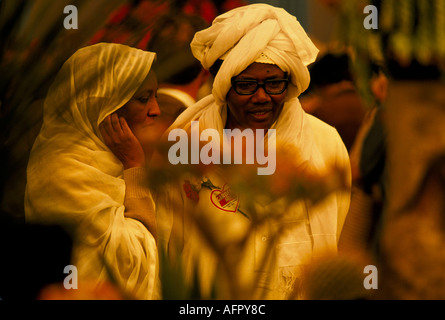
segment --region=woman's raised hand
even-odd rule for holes
[[[105,118],[103,122],[99,126],[99,128],[105,143],[117,158],[121,161],[124,166],[124,169],[135,167],[145,167],[145,155],[141,144],[131,130],[124,117],[120,117],[115,112]]]

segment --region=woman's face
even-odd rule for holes
[[[232,87],[229,91],[226,99],[228,103],[228,115],[226,128],[231,129],[237,128],[242,129],[250,128],[254,130],[257,129],[269,129],[278,118],[283,108],[287,92],[287,89],[280,94],[270,95],[261,87],[254,93],[250,95],[239,95]],[[282,79],[286,78],[285,72],[275,65],[259,63],[253,63],[241,73],[233,79],[236,80],[255,80],[259,82],[263,82],[267,80],[278,79]]]
[[[150,71],[148,75],[131,99],[121,108],[117,111],[118,115],[124,117],[133,133],[142,145],[145,151],[146,149],[146,145],[151,146],[156,142],[162,132],[156,131],[157,118],[160,114],[160,110],[156,98],[156,94],[158,87],[157,78],[154,71]]]

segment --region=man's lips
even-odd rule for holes
[[[248,114],[259,120],[262,120],[268,118],[272,111],[271,109],[256,109],[258,110],[253,110],[248,112]]]

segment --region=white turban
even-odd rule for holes
[[[297,90],[290,95],[300,95],[309,86],[310,78],[307,66],[315,61],[318,51],[296,18],[281,8],[277,8],[266,4],[253,4],[235,9],[219,16],[214,20],[212,26],[196,34],[191,44],[191,48],[194,55],[201,63],[204,68],[208,70],[216,61],[224,56],[224,61],[214,81],[213,94],[218,105],[224,104],[227,93],[231,86],[231,78],[238,75],[259,58],[262,54],[267,56],[283,71],[290,75],[291,85]]]

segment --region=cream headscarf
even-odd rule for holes
[[[109,270],[121,286],[136,298],[148,299],[153,297],[157,267],[157,253],[154,238],[142,224],[138,221],[124,217],[124,209],[125,183],[122,177],[123,165],[104,143],[98,127],[105,117],[120,108],[131,98],[147,76],[154,60],[155,54],[123,45],[100,43],[79,50],[65,62],[50,88],[44,104],[44,114],[43,125],[31,152],[27,172],[27,183],[25,201],[25,211],[27,221],[62,224],[74,232],[73,264],[78,268],[79,282],[86,278],[93,283],[106,280]]]

